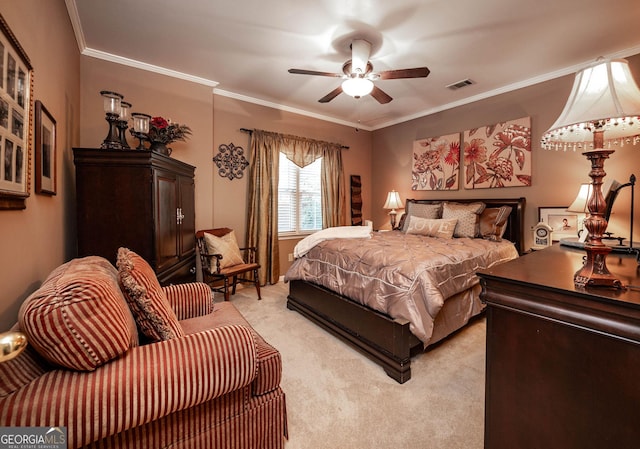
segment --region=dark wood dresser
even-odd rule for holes
[[[482,299],[487,305],[486,401],[485,406],[485,449],[595,448],[640,448],[640,292],[637,288],[620,291],[594,288],[576,289],[573,283],[573,275],[582,264],[583,251],[555,246],[523,256],[518,259],[479,273],[483,287]],[[640,285],[638,265],[634,256],[611,254],[607,260],[608,269],[626,285]]]
[[[146,150],[113,150],[73,148],[76,173],[78,256],[101,255],[115,264],[118,247],[126,247],[136,252],[152,266],[162,284],[187,282],[195,280],[195,236],[194,167],[165,155]]]

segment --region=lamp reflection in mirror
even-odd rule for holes
[[[27,346],[27,339],[25,334],[20,332],[6,332],[0,334],[0,363],[8,361],[19,355]]]
[[[389,213],[390,217],[391,228],[395,229],[397,211],[396,210],[404,207],[398,192],[393,190],[389,192],[385,203],[383,208],[387,209],[391,209]]]
[[[590,183],[585,183],[581,185],[578,194],[575,199],[572,203],[567,209],[568,212],[574,212],[582,214],[588,214],[588,208],[587,206],[588,200],[591,194],[592,186]],[[579,241],[584,242],[588,236],[588,232],[586,232],[584,228],[584,224],[585,220],[580,223],[580,228],[578,232]]]
[[[620,280],[610,273],[606,264],[606,256],[612,249],[602,242],[603,235],[607,227],[607,221],[604,216],[606,205],[602,190],[603,179],[606,175],[603,164],[615,150],[611,148],[637,144],[640,140],[640,91],[631,74],[627,61],[623,59],[606,60],[600,59],[594,63],[576,74],[572,91],[560,116],[547,132],[542,135],[542,148],[559,150],[576,149],[584,150],[583,154],[591,163],[590,176],[592,189],[587,205],[589,213],[584,223],[589,233],[585,248],[587,255],[582,268],[574,274],[574,283],[576,287],[599,287],[624,288]]]

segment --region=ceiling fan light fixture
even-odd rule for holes
[[[366,95],[370,94],[374,86],[373,82],[367,79],[363,78],[349,78],[342,83],[342,89],[344,93],[355,98],[359,98]]]

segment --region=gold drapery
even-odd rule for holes
[[[344,178],[340,145],[311,139],[259,130],[254,130],[252,134],[249,177],[248,233],[247,238],[248,245],[257,247],[258,261],[261,265],[260,276],[261,285],[277,283],[280,276],[278,239],[278,196],[279,152],[284,153],[287,158],[302,168],[322,157],[321,179],[322,199],[323,228],[344,225],[344,215],[345,199],[343,182]]]

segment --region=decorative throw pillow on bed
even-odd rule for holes
[[[403,232],[407,231],[409,217],[413,216],[421,218],[434,219],[442,218],[442,203],[418,203],[410,201],[407,201],[405,210],[405,214],[401,218],[399,227]]]
[[[480,214],[480,231],[482,238],[493,241],[501,241],[506,229],[507,221],[512,209],[510,206],[503,206],[499,208],[487,208]]]
[[[117,256],[117,264],[120,283],[124,292],[139,329],[147,337],[152,341],[160,341],[184,336],[184,332],[178,322],[177,318],[166,297],[158,281],[154,271],[144,259],[134,252],[126,248],[119,248]]]
[[[480,236],[479,223],[479,216],[486,206],[485,204],[481,202],[469,203],[467,204],[451,202],[445,202],[443,206],[442,218],[449,219],[458,219],[454,233],[454,237],[461,237],[474,238]]]
[[[118,284],[118,272],[106,259],[96,256],[90,256],[72,260],[54,269],[40,287],[22,305],[19,312],[19,326],[27,335],[28,343],[44,358],[55,365],[78,371],[91,371],[126,352],[130,348],[137,345],[138,334],[133,318]]]
[[[217,254],[221,254],[222,258],[220,261],[220,265],[221,269],[229,266],[233,266],[244,263],[235,235],[233,230],[222,237],[218,237],[209,233],[204,234],[205,241],[207,245],[207,250],[209,255]],[[215,273],[217,268],[215,259],[212,259],[210,266],[211,274]]]
[[[409,216],[406,234],[415,234],[433,237],[451,239],[453,236],[457,221],[457,219],[432,219]]]

